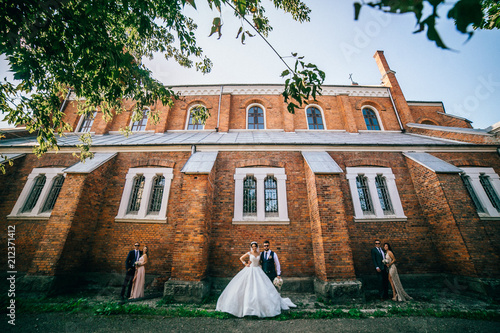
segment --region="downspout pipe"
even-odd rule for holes
[[[218,110],[217,121],[216,132],[220,131],[219,130],[220,113],[221,106],[221,102],[223,91],[223,87],[221,84],[220,90],[219,101]]]
[[[390,98],[391,102],[397,118],[400,128],[401,132],[405,133],[404,132],[406,131],[403,126],[400,118],[399,113],[396,107],[391,93],[390,88],[387,88]]]

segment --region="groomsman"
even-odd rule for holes
[[[261,258],[262,268],[271,281],[272,283],[276,277],[281,275],[281,270],[279,260],[277,255],[274,251],[270,250],[270,243],[266,240],[263,244],[264,250],[261,254]]]
[[[121,295],[120,295],[122,299],[125,298],[125,290],[128,288],[126,296],[127,300],[129,298],[131,293],[132,283],[135,273],[135,262],[137,262],[142,255],[142,251],[139,251],[140,245],[137,241],[134,246],[136,250],[131,250],[128,254],[125,262],[126,270],[126,275],[122,286]]]
[[[377,239],[375,242],[375,247],[371,251],[371,255],[374,266],[377,272],[378,281],[379,287],[379,295],[381,300],[388,299],[388,272],[387,267],[383,264],[382,260],[385,259],[385,254],[381,247],[381,242]]]

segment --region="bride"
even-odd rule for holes
[[[220,296],[217,302],[216,311],[226,312],[238,317],[248,316],[269,317],[273,317],[279,315],[282,310],[287,310],[291,307],[296,307],[289,298],[282,298],[270,280],[261,268],[260,261],[260,255],[257,242],[251,242],[251,251],[243,255],[240,260],[245,266],[230,282],[226,287]]]
[[[396,259],[394,255],[391,247],[389,243],[384,243],[384,249],[386,252],[386,257],[387,263],[386,265],[389,269],[389,274],[388,278],[392,288],[393,296],[392,301],[403,301],[412,300],[413,298],[408,295],[405,291],[401,283],[395,263]]]

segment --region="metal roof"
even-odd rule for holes
[[[302,155],[311,169],[315,174],[331,174],[342,173],[343,171],[327,152],[302,151]]]
[[[197,152],[192,155],[191,156],[182,169],[181,172],[188,174],[206,174],[210,173],[216,160],[218,153],[217,151],[208,151],[204,152]]]
[[[116,153],[95,153],[92,159],[88,158],[83,162],[79,162],[70,167],[64,169],[64,173],[90,173],[106,162],[118,154]]]
[[[412,134],[397,132],[380,131],[353,133],[342,131],[303,131],[289,132],[269,130],[260,130],[256,131],[249,130],[245,131],[216,132],[212,131],[175,131],[163,133],[136,133],[127,137],[122,134],[92,135],[92,147],[118,146],[199,145],[257,145],[261,144],[270,145],[355,145],[378,146],[455,146],[474,145],[469,143]],[[0,140],[0,148],[17,147],[32,147],[37,145],[36,137],[23,137],[25,138],[6,139]],[[73,134],[58,138],[59,147],[74,147],[81,143],[78,135]]]
[[[24,156],[27,154],[21,153],[12,153],[8,154],[2,154],[0,161],[0,164],[6,163],[10,160],[13,160]]]
[[[402,154],[407,157],[429,169],[437,173],[459,173],[463,172],[461,169],[434,156],[427,153],[417,152],[408,152]]]

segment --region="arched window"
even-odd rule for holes
[[[313,106],[307,108],[306,112],[308,125],[308,129],[320,129],[320,130],[324,129],[323,120],[321,111],[317,108]]]
[[[149,111],[148,109],[144,109],[142,112],[143,115],[141,119],[134,122],[133,123],[131,126],[131,131],[145,131],[148,119]]]
[[[375,112],[372,110],[368,108],[363,108],[362,112],[366,124],[367,130],[379,130],[381,129]]]
[[[55,177],[53,183],[42,210],[42,213],[52,211],[53,208],[57,199],[65,179],[63,175],[58,175],[60,176]]]
[[[277,186],[277,182],[274,177],[268,176],[264,181],[265,210],[266,216],[270,216],[277,215],[278,211],[278,205]]]
[[[132,191],[130,197],[127,213],[137,213],[139,210],[142,198],[142,196],[144,189],[145,177],[142,175],[138,175],[134,180]]]
[[[363,213],[372,213],[374,212],[368,187],[367,178],[363,175],[358,175],[356,178],[356,183],[359,199]]]
[[[149,205],[148,214],[158,214],[161,208],[162,201],[164,188],[165,186],[165,177],[161,176],[156,176],[153,180],[153,185],[150,203]]]
[[[194,119],[191,112],[193,108],[195,108],[200,106],[202,105],[195,105],[189,109],[188,114],[187,130],[203,130],[204,128],[204,124],[200,123],[199,121]]]
[[[85,133],[86,132],[90,132],[94,120],[97,112],[94,111],[92,114],[88,114],[84,116],[79,129],[79,132]]]
[[[424,120],[420,123],[422,124],[431,125],[437,125],[436,123],[430,120]]]
[[[390,197],[385,178],[381,175],[377,175],[375,179],[375,182],[379,199],[380,203],[381,203],[381,207],[385,215],[390,215],[394,214]]]
[[[33,186],[26,201],[21,210],[21,213],[25,213],[30,212],[35,206],[39,198],[46,181],[46,177],[43,173],[37,177],[36,178]]]
[[[493,217],[497,218],[500,217],[500,178],[493,168],[485,167],[459,167],[463,172],[462,178],[479,216],[486,218]]]
[[[243,215],[255,215],[257,211],[256,187],[255,178],[251,177],[245,177],[243,185]]]
[[[262,108],[258,106],[251,106],[248,110],[248,129],[263,129],[265,128],[264,123],[264,112]]]

